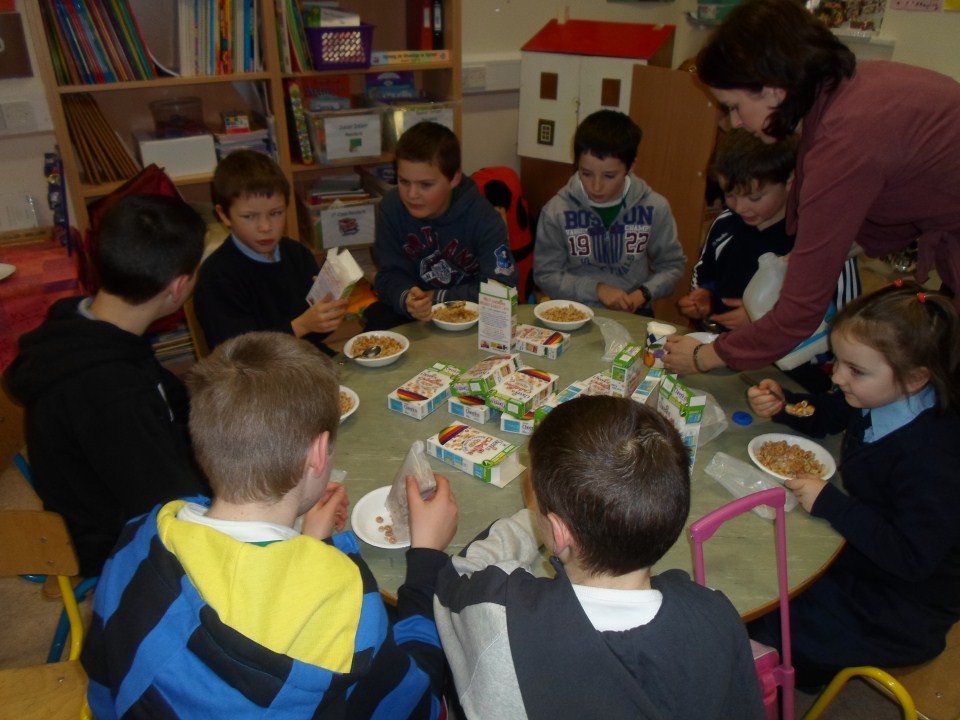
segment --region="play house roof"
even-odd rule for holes
[[[525,51],[634,59],[646,59],[652,57],[662,45],[674,35],[675,25],[661,25],[592,21],[588,20],[569,20],[562,24],[556,20],[552,20],[520,49]]]

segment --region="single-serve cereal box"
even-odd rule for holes
[[[505,378],[520,367],[520,362],[517,354],[491,356],[471,367],[454,378],[451,388],[452,394],[457,397],[464,396],[486,395]]]
[[[549,397],[539,406],[534,411],[536,424],[539,424],[555,408],[559,405],[581,395],[592,394],[588,392],[589,386],[587,381],[573,382],[565,388],[554,393]]]
[[[516,446],[506,441],[487,434],[473,427],[459,423],[454,423],[428,439],[427,444],[431,452],[439,459],[473,476],[499,487],[504,487],[523,470]]]
[[[308,293],[306,300],[311,306],[321,301],[329,294],[333,300],[345,299],[349,297],[358,281],[363,277],[363,272],[351,254],[349,250],[333,248],[327,252],[326,260],[317,275],[316,279]]]
[[[516,347],[518,351],[548,358],[555,359],[561,355],[570,343],[570,334],[530,325],[522,324],[517,326],[516,341]]]
[[[657,409],[671,421],[678,431],[689,455],[690,468],[694,464],[700,429],[706,405],[706,395],[697,396],[673,374],[665,374],[660,378]]]
[[[585,395],[611,395],[611,376],[609,371],[602,371],[586,379],[584,382],[588,386],[584,393]]]
[[[518,298],[516,289],[492,280],[480,283],[479,300],[478,345],[480,349],[500,353],[510,353],[514,350],[517,321],[517,310]]]
[[[640,382],[641,375],[647,368],[642,362],[643,354],[643,347],[636,343],[628,343],[613,360],[610,372],[611,379],[610,388],[610,395],[620,397],[630,397]]]
[[[640,404],[647,404],[650,397],[656,390],[663,376],[666,372],[664,368],[653,367],[649,369],[646,375],[631,396],[632,400]]]
[[[531,435],[535,429],[536,421],[535,413],[532,411],[527,413],[521,418],[514,417],[506,414],[502,414],[500,420],[500,427],[502,431],[526,435]]]
[[[451,397],[448,401],[448,409],[451,414],[479,424],[483,424],[492,420],[499,419],[500,413],[487,406],[485,396],[467,396]]]
[[[540,405],[554,392],[558,376],[547,372],[531,368],[523,368],[514,372],[497,385],[487,397],[487,404],[492,408],[521,419],[528,412],[534,410]]]
[[[422,371],[388,395],[388,408],[418,420],[422,419],[432,412],[450,396],[450,383],[455,376],[462,372],[461,368],[441,362],[437,362]]]

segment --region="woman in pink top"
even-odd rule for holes
[[[668,341],[665,366],[678,373],[702,372],[725,366],[737,369],[756,368],[780,359],[813,333],[825,316],[846,258],[859,246],[871,257],[897,252],[919,239],[918,279],[923,281],[935,266],[947,289],[960,290],[960,84],[945,75],[903,64],[880,61],[857,63],[852,52],[817,19],[793,0],[748,0],[732,11],[696,57],[696,72],[729,115],[731,126],[744,128],[772,143],[793,133],[801,134],[794,182],[787,204],[787,231],[797,235],[780,298],[772,310],[755,322],[724,334],[712,344],[700,346],[696,340],[673,335]]]

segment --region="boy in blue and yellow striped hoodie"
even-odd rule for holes
[[[214,497],[172,501],[129,523],[107,564],[96,591],[93,624],[81,659],[90,677],[88,700],[96,718],[135,717],[276,717],[439,717],[444,661],[433,619],[432,598],[436,576],[457,523],[456,504],[446,480],[438,475],[437,493],[429,502],[420,499],[415,481],[409,484],[411,535],[406,582],[399,592],[398,621],[390,623],[372,574],[360,556],[357,537],[342,530],[348,502],[345,487],[329,481],[339,420],[339,388],[336,367],[311,344],[281,333],[250,333],[227,341],[191,371],[191,434],[198,460],[211,481]]]

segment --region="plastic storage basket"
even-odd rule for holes
[[[343,70],[368,68],[371,63],[372,39],[374,25],[362,22],[359,26],[316,28],[306,28],[307,38],[313,58],[315,68],[320,71],[329,70]]]

